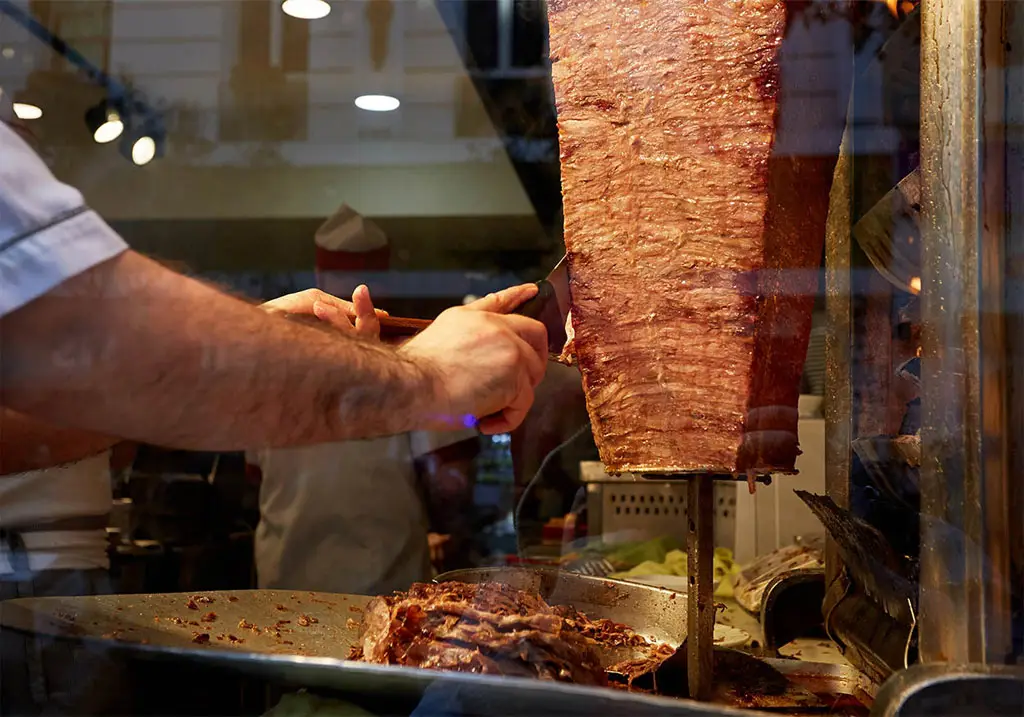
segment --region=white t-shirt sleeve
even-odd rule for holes
[[[445,447],[474,438],[480,435],[474,430],[469,429],[449,432],[428,432],[422,431],[409,433],[411,451],[414,458],[418,458]]]
[[[85,205],[81,194],[73,188],[58,181],[31,148],[9,127],[0,122],[0,316],[10,313],[46,293],[64,281],[116,256],[127,249],[126,243],[94,212]]]

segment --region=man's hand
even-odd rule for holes
[[[367,339],[378,340],[380,331],[379,316],[387,316],[388,312],[373,307],[368,288],[363,284],[354,289],[351,302],[340,299],[317,289],[309,289],[284,296],[262,304],[261,308],[269,313],[278,313],[307,316],[313,316],[336,329],[348,333],[353,333]]]
[[[459,426],[470,426],[479,421],[479,429],[487,435],[511,431],[521,423],[533,401],[534,389],[544,377],[548,352],[546,329],[539,321],[508,313],[537,294],[537,285],[528,284],[510,288],[483,298],[466,306],[451,308],[440,314],[430,327],[403,345],[399,352],[432,371],[439,414],[431,417],[432,427],[443,430]]]

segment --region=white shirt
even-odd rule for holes
[[[112,494],[109,451],[77,462],[43,470],[0,476],[0,528],[41,525],[55,520],[107,515],[111,510]],[[102,530],[77,530],[73,531],[35,531],[20,533],[28,554],[29,568],[33,571],[49,570],[109,568],[106,532]],[[0,541],[0,576],[13,573],[6,541]]]
[[[342,442],[301,448],[260,451],[253,459],[263,472],[260,496],[261,519],[254,538],[259,587],[357,594],[382,594],[430,578],[427,511],[417,485],[414,459],[477,435],[472,432],[434,433],[415,432],[375,440]]]
[[[0,122],[0,316],[10,313],[49,291],[62,282],[116,256],[127,249],[125,242],[94,212],[86,207],[80,192],[58,181],[32,149],[9,127]]]

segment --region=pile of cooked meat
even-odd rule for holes
[[[601,663],[609,648],[626,647],[657,650],[663,646],[651,643],[625,626],[607,619],[594,620],[569,607],[551,606],[537,595],[496,582],[474,584],[447,582],[439,584],[415,584],[407,591],[373,599],[364,613],[365,630],[361,645],[352,656],[368,662],[453,671],[536,678],[588,685],[607,685],[606,669],[615,670]]]

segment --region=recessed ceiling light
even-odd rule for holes
[[[387,112],[396,110],[400,105],[400,101],[395,97],[387,95],[364,95],[356,98],[354,102],[357,107],[366,111],[379,112]]]
[[[32,120],[42,118],[43,112],[41,108],[35,105],[26,103],[14,102],[13,107],[16,116],[22,120]]]
[[[0,55],[5,59],[11,59],[16,55],[14,47],[5,47],[0,51]]]
[[[300,19],[311,20],[320,19],[328,15],[331,10],[330,4],[324,0],[284,0],[281,6],[283,12],[288,15]]]

